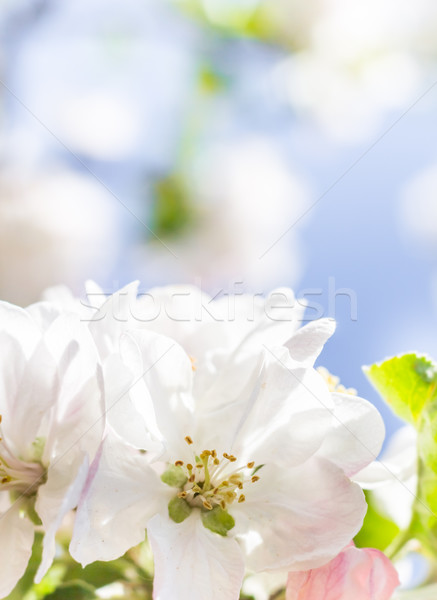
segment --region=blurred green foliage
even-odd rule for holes
[[[219,2],[214,3],[217,8],[208,10],[205,3],[201,0],[179,0],[175,3],[178,5],[190,15],[214,30],[219,33],[236,36],[245,36],[254,38],[265,41],[274,41],[276,37],[275,34],[275,22],[266,2],[244,4],[237,2],[232,3],[224,1],[219,9]]]
[[[154,198],[152,210],[151,225],[153,230],[159,238],[176,237],[185,233],[195,220],[196,211],[191,201],[186,189],[185,182],[177,175],[170,175],[156,182],[154,186]]]
[[[356,546],[363,548],[375,548],[384,551],[393,541],[400,532],[399,528],[395,523],[378,512],[377,507],[373,501],[371,492],[366,491],[365,494],[368,505],[367,513],[365,517],[363,526],[361,530],[354,539]]]

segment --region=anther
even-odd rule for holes
[[[188,445],[194,444],[193,443],[193,441],[191,437],[189,436],[185,436],[185,440]]]
[[[254,461],[247,463],[247,468],[252,469],[254,466],[255,465]]]
[[[203,506],[209,510],[212,510],[213,507],[211,503],[206,500],[203,500]]]
[[[238,499],[238,503],[241,503],[245,501],[245,497],[243,493]]]
[[[255,475],[253,476],[252,476],[251,480],[253,483],[257,482],[260,478],[260,477]]]
[[[174,462],[175,466],[180,467],[184,465],[182,464],[184,464],[182,460],[178,460]]]

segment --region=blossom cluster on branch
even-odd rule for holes
[[[63,288],[48,290],[44,300],[25,309],[0,302],[0,341],[3,359],[0,366],[0,507],[0,597],[7,597],[36,560],[35,587],[20,592],[23,599],[120,597],[149,598],[152,588],[155,600],[234,600],[240,597],[266,599],[273,590],[288,600],[389,600],[400,581],[390,561],[379,550],[358,548],[350,543],[362,528],[367,505],[359,480],[379,480],[364,468],[373,470],[385,436],[383,420],[374,406],[313,365],[336,326],[331,318],[312,321],[302,326],[304,307],[288,288],[274,291],[266,299],[243,295],[212,300],[196,288],[183,286],[155,289],[139,296],[137,282],[108,297],[90,283],[87,301],[79,301]],[[87,571],[71,567],[73,559],[85,567],[96,561],[130,561],[129,568],[109,577],[107,583],[127,582],[134,568],[152,576],[140,547],[146,539],[153,556],[153,582],[136,583],[135,594],[103,596],[87,582]],[[67,562],[60,582],[54,583],[52,561]],[[62,581],[67,568],[76,575]],[[34,546],[42,540],[42,549],[36,554]],[[76,595],[67,595],[67,591],[77,585]],[[56,596],[56,584],[65,592]],[[68,557],[61,553],[69,545]]]

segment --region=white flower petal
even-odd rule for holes
[[[367,466],[354,476],[354,480],[358,482],[364,489],[374,489],[400,480],[404,482],[409,480],[416,475],[417,467],[417,432],[412,426],[406,425],[394,433],[390,439],[380,459]]]
[[[201,428],[208,432],[211,446],[220,448],[226,443],[225,451],[230,451],[238,457],[248,461],[254,460],[262,464],[270,460],[294,464],[304,461],[315,452],[322,442],[331,424],[331,397],[321,377],[312,369],[296,368],[288,367],[286,362],[288,354],[286,349],[277,349],[278,357],[265,356],[269,360],[258,376],[256,369],[247,384],[244,394],[240,393],[238,401],[226,405],[221,409],[202,416],[200,423]],[[280,449],[281,443],[285,444],[285,449]],[[257,365],[255,355],[253,362]]]
[[[291,358],[296,361],[304,364],[308,366],[312,366],[322,350],[325,343],[333,334],[337,325],[333,319],[324,318],[317,320],[311,322],[296,332],[286,345],[289,350]]]
[[[25,516],[20,515],[20,503],[16,502],[10,509],[0,515],[0,597],[4,598],[10,593],[24,573],[31,555],[34,536],[34,527],[30,520]]]
[[[32,444],[37,437],[44,434],[50,411],[56,401],[56,365],[54,360],[43,343],[38,344],[31,356],[27,360],[19,341],[3,332],[0,336],[0,350],[7,359],[2,361],[0,371],[0,412],[3,416],[2,429],[4,435],[13,446],[14,451],[24,459],[28,459],[28,453],[32,451]]]
[[[195,379],[196,411],[202,413],[217,411],[238,402],[240,404],[249,399],[261,374],[265,359],[265,352],[262,348],[260,351],[230,356],[223,360],[215,372],[211,373],[209,381],[203,377],[204,373],[196,370]]]
[[[234,353],[250,350],[260,351],[264,346],[271,347],[282,346],[291,338],[301,324],[305,309],[305,303],[296,299],[293,291],[289,288],[276,288],[264,299],[250,294],[221,299],[215,302],[215,306],[224,305],[227,310],[223,312],[223,320],[229,321],[229,326],[234,334],[233,345]]]
[[[60,314],[50,325],[44,335],[44,341],[51,353],[56,359],[61,369],[61,378],[69,378],[69,384],[74,394],[74,387],[79,388],[84,381],[90,377],[95,376],[98,357],[96,345],[87,326],[80,319],[78,315],[72,314]],[[67,349],[70,349],[71,357],[68,356]],[[66,386],[65,380],[62,385]],[[74,352],[71,350],[76,346]]]
[[[146,414],[151,410],[150,406],[143,406],[148,402],[149,396],[148,391],[136,383],[132,373],[122,361],[120,355],[114,354],[107,358],[103,367],[104,371],[106,414],[107,422],[120,437],[133,446],[140,449],[152,449],[152,444],[146,422],[153,417]],[[135,395],[139,396],[138,409],[135,403]]]
[[[185,448],[184,437],[192,434],[193,426],[192,398],[191,394],[193,374],[191,361],[182,348],[175,342],[169,338],[143,330],[136,330],[128,333],[123,339],[122,351],[124,355],[127,351],[126,347],[130,344],[136,344],[142,357],[140,371],[134,373],[134,378],[141,377],[146,384],[154,410],[157,425],[161,434],[165,439],[170,452],[178,452],[181,447]],[[133,352],[131,347],[128,356]]]
[[[350,541],[361,527],[366,510],[364,496],[359,486],[350,482],[339,468],[325,460],[318,458],[313,458],[303,464],[288,471],[273,465],[267,465],[257,472],[261,480],[244,487],[246,502],[232,506],[231,511],[236,521],[236,532],[244,539],[248,532],[255,532],[263,542],[252,548],[248,548],[247,567],[253,571],[284,570],[305,570],[320,566],[336,556]]]
[[[38,342],[40,341],[41,333],[37,325],[27,311],[15,305],[4,302],[0,302],[0,331],[8,333],[20,340],[20,343],[26,356],[30,356]]]
[[[235,539],[221,536],[206,529],[201,522],[199,511],[195,510],[186,520],[179,524],[174,523],[167,516],[155,515],[148,524],[148,537],[152,547],[155,563],[154,600],[206,600],[238,600],[244,574],[244,564],[241,550]]]
[[[59,317],[60,313],[60,309],[56,305],[49,302],[38,302],[26,308],[26,312],[31,316],[34,321],[39,327],[41,331],[47,330],[54,321]]]
[[[412,426],[408,425],[399,429],[391,438],[380,460],[373,462],[355,475],[353,479],[365,489],[373,490],[372,497],[379,511],[398,524],[401,529],[406,529],[411,521],[412,507],[416,498],[418,481],[417,468],[417,433]]]
[[[118,342],[120,337],[133,321],[132,311],[135,304],[138,291],[138,282],[134,281],[112,295],[102,304],[99,293],[94,301],[90,296],[90,306],[95,306],[96,309],[90,319],[89,327],[98,348],[101,357],[105,358],[114,351],[118,349]]]
[[[78,507],[70,552],[73,557],[84,566],[96,560],[111,560],[117,558],[144,539],[147,520],[169,502],[174,490],[162,483],[154,471],[150,468],[146,456],[123,443],[114,436],[106,436],[100,452],[91,468],[87,483]]]
[[[377,409],[369,402],[359,397],[346,394],[333,393],[334,406],[332,427],[318,453],[341,467],[348,476],[353,475],[377,458],[382,447],[385,435],[385,428],[383,420]]]
[[[63,383],[68,383],[68,377],[61,382],[61,388],[55,412],[45,444],[43,459],[46,463],[50,464],[67,454],[72,457],[79,453],[81,463],[85,454],[92,460],[101,442],[105,426],[104,402],[102,377],[99,369],[97,369],[95,376],[83,382],[76,381],[72,389],[69,385],[65,390]],[[74,389],[81,383],[80,389]]]
[[[49,470],[47,482],[39,488],[35,508],[43,524],[44,532],[42,560],[34,580],[39,583],[53,562],[56,549],[55,536],[66,514],[77,506],[88,472],[88,461],[85,457],[84,462],[79,466],[71,463],[67,455]]]

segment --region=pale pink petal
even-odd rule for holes
[[[351,545],[346,548],[335,558],[326,565],[309,571],[289,573],[286,595],[286,600],[389,600],[399,583],[397,572],[387,557],[380,551],[373,549],[359,549]]]

